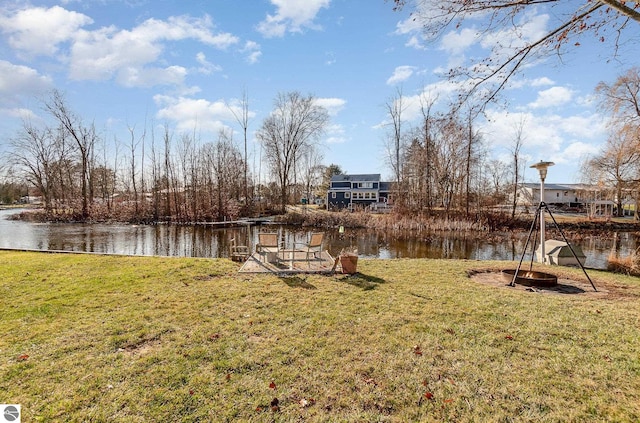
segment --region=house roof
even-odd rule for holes
[[[350,181],[351,182],[376,182],[380,181],[380,174],[354,174],[350,175],[344,174],[340,174],[332,176],[331,181],[332,182]]]
[[[558,190],[565,191],[574,190],[572,191],[578,190],[593,189],[593,187],[587,185],[581,184],[545,184],[545,190]],[[536,189],[540,189],[540,183],[524,183],[523,186],[527,188]]]

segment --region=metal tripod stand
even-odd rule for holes
[[[512,281],[508,286],[515,286],[515,282],[518,276],[525,254],[533,233],[534,229],[538,227],[535,223],[540,222],[540,226],[545,224],[540,219],[542,208],[550,215],[555,227],[561,234],[565,243],[568,245],[572,253],[594,290],[597,292],[597,289],[585,269],[582,263],[578,258],[572,246],[567,239],[563,231],[559,226],[550,210],[545,202],[540,202],[536,210],[534,220],[532,223],[520,260]],[[532,250],[530,267],[529,270],[531,270],[533,266],[533,259],[535,251],[535,241],[534,241]],[[543,262],[547,258],[542,258]]]

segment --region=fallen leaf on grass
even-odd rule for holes
[[[422,355],[421,347],[419,345],[415,345],[413,349],[415,355]]]
[[[229,373],[225,375],[227,376],[225,377],[228,382],[231,378],[231,374]]]
[[[194,395],[194,390],[192,389],[189,390],[189,395]]]
[[[272,411],[275,412],[280,411],[279,402],[280,401],[276,398],[274,398],[271,402],[270,404],[271,408]]]
[[[276,389],[276,385],[272,380],[269,385],[269,388],[274,390]]]
[[[451,403],[455,400],[451,399],[446,399],[445,398],[444,403]]]
[[[27,354],[23,354],[21,355],[16,359],[19,361],[26,361],[29,357],[29,355]]]
[[[214,333],[216,334],[213,334],[209,336],[209,340],[212,341],[219,339],[221,335],[218,333]]]
[[[513,336],[509,335],[507,335],[506,334],[505,339],[509,340],[513,340]]]
[[[312,398],[307,399],[303,398],[303,399],[299,401],[299,405],[300,404],[302,408],[306,408],[311,406],[315,404],[315,400]]]
[[[426,392],[424,395],[425,398],[431,400],[434,398],[434,394],[431,392]]]

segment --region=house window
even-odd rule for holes
[[[333,200],[334,199],[336,198],[336,192],[332,192],[331,195]]]
[[[345,199],[349,199],[351,197],[351,193],[349,192],[345,192],[345,196],[344,194]]]
[[[373,182],[359,182],[358,184],[358,188],[373,188]]]
[[[557,198],[559,198],[560,194],[561,193],[557,193]]]

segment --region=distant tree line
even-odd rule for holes
[[[485,143],[474,122],[478,112],[470,110],[464,115],[456,107],[447,112],[434,111],[435,99],[424,99],[420,107],[421,117],[417,125],[409,125],[403,118],[405,100],[400,90],[387,103],[389,134],[387,138],[387,161],[395,176],[392,191],[394,208],[412,213],[431,213],[435,211],[458,214],[462,212],[467,216],[488,210],[490,206],[506,204],[512,174],[517,174],[505,163],[490,159]]]
[[[108,140],[97,132],[93,123],[87,123],[71,111],[60,92],[54,91],[43,103],[43,109],[52,118],[49,125],[36,125],[26,119],[18,134],[10,140],[10,158],[0,163],[0,202],[7,204],[28,196],[40,196],[49,219],[102,220],[110,219],[134,222],[192,222],[231,220],[244,216],[285,211],[287,205],[316,197],[325,198],[331,176],[344,172],[338,165],[323,166],[319,141],[330,118],[312,95],[304,96],[297,92],[279,94],[274,101],[274,108],[255,132],[260,146],[257,168],[249,166],[247,149],[248,95],[244,95],[240,106],[234,113],[243,133],[243,142],[234,141],[231,128],[204,139],[197,132],[176,134],[166,125],[138,128],[129,125],[127,139]],[[421,214],[443,213],[474,219],[508,203],[511,215],[515,217],[518,186],[522,183],[524,160],[521,156],[524,121],[513,128],[510,164],[489,156],[487,145],[475,122],[482,109],[453,107],[448,111],[435,111],[435,99],[424,99],[420,107],[421,118],[417,124],[404,120],[405,100],[400,89],[387,103],[389,132],[386,141],[386,159],[393,176],[392,193],[394,208],[398,213]],[[602,109],[608,112],[609,139],[598,154],[586,158],[582,167],[584,182],[600,187],[601,194],[618,202],[617,212],[622,213],[623,200],[633,198],[637,215],[640,192],[640,68],[632,68],[611,83],[600,83],[596,90]]]
[[[328,117],[327,111],[316,105],[313,96],[304,97],[296,92],[280,95],[275,102],[276,109],[265,121],[258,135],[263,144],[264,161],[269,165],[263,169],[273,175],[274,179],[262,181],[248,169],[246,131],[248,123],[248,97],[244,95],[237,119],[245,133],[244,150],[238,146],[230,129],[221,130],[213,138],[203,139],[196,132],[176,134],[166,125],[160,129],[128,127],[128,138],[108,140],[98,134],[93,123],[87,123],[70,109],[62,93],[54,90],[42,105],[51,119],[51,125],[37,125],[28,120],[23,122],[22,130],[10,140],[10,165],[4,169],[0,191],[2,203],[11,203],[27,196],[40,197],[46,214],[51,219],[97,220],[114,219],[135,222],[190,222],[227,220],[266,211],[278,205],[281,210],[290,202],[313,191],[320,183],[323,171],[316,143]]]
[[[519,152],[525,140],[523,132],[525,121],[514,125],[510,150],[511,162],[507,163],[491,158],[487,151],[486,142],[474,123],[482,104],[476,108],[470,107],[464,113],[460,107],[452,107],[448,112],[434,111],[434,100],[424,100],[420,107],[422,118],[418,125],[409,125],[402,117],[406,101],[399,90],[387,103],[389,133],[386,139],[387,162],[394,176],[394,207],[413,213],[428,213],[435,210],[475,217],[490,210],[497,205],[505,205],[510,201],[511,216],[515,217],[517,194],[522,182],[524,160]],[[595,88],[602,111],[607,112],[609,137],[599,153],[585,158],[582,167],[582,182],[594,187],[599,200],[615,201],[617,215],[623,215],[624,203],[634,202],[633,209],[637,218],[640,207],[640,68],[634,67],[618,77],[612,84],[602,82]]]

